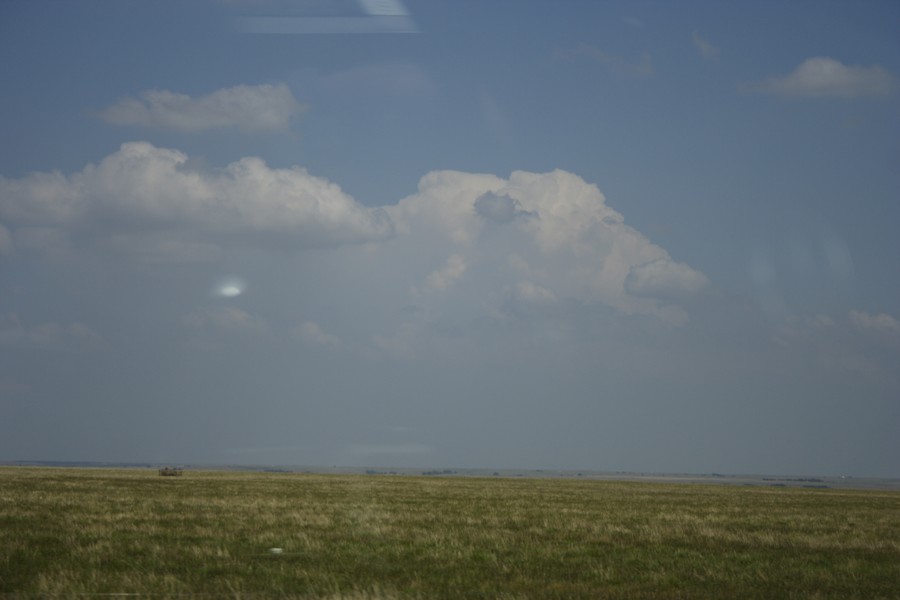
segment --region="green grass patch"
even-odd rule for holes
[[[127,593],[156,598],[197,595],[243,597],[447,599],[498,598],[900,598],[900,496],[897,492],[640,483],[555,479],[447,478],[216,472],[187,472],[181,477],[159,477],[155,470],[0,468],[0,594],[41,598]]]

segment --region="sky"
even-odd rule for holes
[[[0,8],[0,459],[272,465],[556,469],[650,472],[900,476],[900,42],[900,4],[890,1],[768,2],[167,0],[3,0]]]

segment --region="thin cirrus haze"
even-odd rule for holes
[[[900,476],[895,423],[900,422],[900,281],[895,274],[898,173],[900,47],[892,30],[900,15],[893,3],[828,4],[815,16],[790,5],[699,5],[683,11],[668,3],[402,3],[404,27],[386,27],[358,4],[272,3],[210,2],[176,4],[11,2],[0,7],[0,71],[10,90],[0,106],[0,460],[69,460],[234,464],[521,468]]]
[[[125,97],[98,113],[101,118],[112,124],[168,128],[183,132],[197,132],[209,129],[235,127],[248,132],[280,131],[289,128],[291,118],[300,113],[303,107],[296,100],[287,86],[283,83],[278,85],[238,86],[219,90],[195,100],[188,95],[164,90],[148,90],[140,93],[139,98]]]

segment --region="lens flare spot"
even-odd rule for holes
[[[226,298],[233,298],[242,295],[246,288],[245,284],[241,281],[236,279],[229,279],[219,283],[214,290],[215,295]]]

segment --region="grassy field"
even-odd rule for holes
[[[0,468],[0,593],[8,597],[100,597],[131,593],[154,598],[201,596],[377,599],[438,598],[900,598],[900,496],[897,492],[634,483],[585,480],[355,476],[188,471],[181,477],[160,477],[151,470]]]

